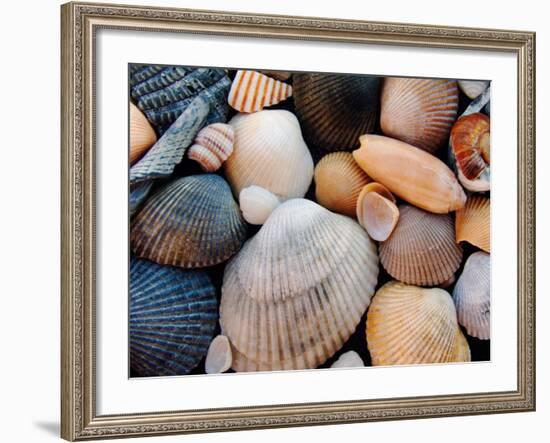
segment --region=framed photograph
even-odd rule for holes
[[[82,3],[62,5],[62,438],[74,440],[528,411],[535,409],[535,34],[526,32]]]

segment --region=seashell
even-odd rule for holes
[[[292,73],[287,71],[262,70],[261,73],[267,76],[280,81],[285,81],[289,80],[292,76]]]
[[[368,192],[374,192],[391,201],[396,204],[396,200],[393,194],[383,185],[377,182],[372,181],[363,187],[360,194],[365,194]]]
[[[471,361],[468,344],[458,325],[456,312],[452,298],[445,290],[438,288],[426,289],[391,281],[378,290],[373,299],[367,315],[366,338],[373,366],[464,362]]]
[[[490,255],[484,252],[479,251],[472,254],[467,260],[462,273],[457,282],[453,291],[453,295],[458,317],[458,321],[466,330],[469,335],[482,340],[486,340],[490,339]]]
[[[130,183],[134,183],[139,181],[148,180],[165,177],[171,175],[176,165],[181,162],[186,150],[206,121],[209,109],[208,105],[201,97],[197,97],[155,144],[130,170]]]
[[[273,211],[280,205],[280,202],[274,194],[267,190],[258,186],[253,185],[246,188],[242,189],[239,195],[240,208],[246,221],[251,224],[258,225],[262,225]]]
[[[365,186],[359,195],[357,202],[356,211],[358,221],[365,229],[371,238],[377,241],[386,241],[393,231],[399,219],[399,210],[396,205],[394,196],[384,187],[376,183],[381,189],[380,193],[373,190],[379,188],[375,186]]]
[[[447,289],[451,287],[456,281],[456,276],[453,274],[452,276],[443,282],[437,286],[443,289]]]
[[[336,152],[325,155],[316,166],[314,172],[316,200],[320,204],[328,209],[354,218],[356,214],[356,205],[358,196],[361,190],[370,180],[368,176],[356,163],[351,153],[345,152]]]
[[[148,180],[130,184],[129,201],[129,212],[131,217],[135,214],[141,205],[145,200],[153,186],[155,180]]]
[[[240,112],[250,113],[259,111],[266,107],[272,106],[289,98],[292,94],[292,86],[255,71],[243,70],[238,70],[232,84],[228,98],[228,102],[230,106]]]
[[[232,354],[230,342],[226,336],[219,335],[214,338],[209,347],[205,363],[205,372],[208,374],[224,373],[231,368],[232,360]]]
[[[487,252],[490,252],[490,199],[480,195],[470,195],[467,200],[466,205],[460,210],[456,212],[456,218],[455,222],[456,232],[456,243],[465,241]]]
[[[197,97],[201,97],[209,106],[209,111],[206,121],[206,125],[226,121],[228,112],[227,97],[231,82],[224,69],[183,67],[179,66],[164,67],[143,65],[130,74],[130,90],[131,96],[155,128],[160,137]]]
[[[130,364],[132,375],[139,376],[160,376],[188,374],[200,361],[206,353],[217,323],[218,311],[215,289],[206,273],[199,270],[184,270],[176,267],[164,266],[142,259],[132,258],[130,264],[130,291],[129,314]]]
[[[378,118],[380,78],[354,75],[307,73],[300,73],[293,76],[294,97],[295,109],[303,129],[305,138],[308,144],[325,152],[342,151],[350,151],[357,147],[359,135],[372,132],[376,129]]]
[[[130,145],[129,158],[130,164],[134,163],[156,142],[157,138],[154,130],[143,114],[134,104],[130,102],[129,109],[130,139]]]
[[[136,255],[160,263],[189,268],[196,268],[214,265],[225,261],[239,250],[246,238],[247,226],[226,182],[220,176],[213,174],[202,174],[177,179],[162,188],[150,197],[139,212],[132,218],[130,240],[132,249]]]
[[[452,171],[440,160],[426,152],[400,141],[383,136],[373,135],[365,135],[360,137],[361,147],[352,153],[358,164],[371,178],[387,187],[391,192],[410,203],[428,211],[436,213],[446,213],[459,209],[464,206],[467,197]]]
[[[433,214],[409,205],[399,205],[399,221],[390,237],[379,245],[379,251],[381,263],[388,273],[394,278],[405,283],[423,286],[436,286],[448,280],[460,266],[462,257],[462,248],[455,243],[454,223],[449,214]]]
[[[473,99],[477,98],[480,95],[486,90],[490,83],[490,81],[486,81],[480,80],[481,81],[463,80],[459,80],[458,85],[460,89],[468,98]]]
[[[353,219],[331,212],[314,202],[303,199],[292,199],[280,205],[270,216],[256,235],[247,241],[239,253],[226,265],[223,282],[220,309],[220,325],[223,334],[229,338],[233,347],[233,369],[240,371],[316,368],[339,350],[355,330],[369,303],[377,283],[378,269],[378,257],[375,244]]]
[[[188,151],[188,157],[200,164],[202,169],[207,172],[213,172],[219,169],[224,161],[230,156],[233,151],[234,135],[233,129],[230,125],[221,123],[216,123],[206,127],[199,131],[192,145]]]
[[[451,161],[455,165],[459,180],[465,188],[471,191],[478,192],[488,191],[490,187],[490,120],[486,115],[479,113],[473,113],[459,118],[452,128],[450,142],[452,156]]]
[[[382,88],[381,97],[381,112],[380,123],[382,131],[386,136],[398,139],[428,152],[433,153],[446,144],[452,126],[456,118],[458,107],[458,89],[456,81],[407,78],[385,78]]]
[[[229,124],[233,127],[235,134],[234,152],[224,164],[225,173],[235,195],[238,196],[243,188],[253,185],[263,187],[276,195],[279,199],[284,200],[295,197],[303,197],[309,188],[313,175],[313,161],[310,153],[303,139],[298,121],[292,113],[284,110],[265,110],[250,114],[239,114],[232,118]]]
[[[353,351],[349,351],[342,354],[331,366],[331,368],[344,368],[361,367],[365,366],[363,361],[357,352]]]

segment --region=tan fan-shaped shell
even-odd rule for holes
[[[465,207],[456,212],[455,226],[456,228],[456,241],[459,242],[465,241],[487,252],[490,252],[490,198],[479,195],[472,194],[468,197]]]
[[[246,221],[249,223],[256,225],[260,225],[264,223],[275,208],[279,206],[280,202],[274,194],[267,190],[258,186],[252,185],[252,186],[242,189],[239,196],[239,200],[240,208]]]
[[[445,290],[438,288],[425,289],[393,281],[386,284],[376,292],[368,311],[366,332],[367,344],[374,366],[464,362],[471,360],[468,344],[458,325],[456,312],[452,298]]]
[[[310,153],[303,139],[298,121],[292,113],[284,110],[265,110],[249,114],[238,114],[228,123],[233,127],[235,135],[234,151],[224,164],[225,173],[235,195],[238,196],[243,188],[253,185],[257,185],[270,191],[282,200],[297,197],[303,197],[309,188],[313,175],[313,161]]]
[[[484,252],[479,251],[472,254],[468,259],[453,291],[453,296],[458,316],[459,323],[464,326],[468,334],[479,339],[486,340],[490,339],[490,255]]]
[[[435,286],[444,282],[452,276],[460,265],[462,257],[462,248],[455,243],[454,223],[450,215],[439,215],[430,213],[409,205],[399,205],[399,221],[390,237],[379,245],[380,260],[387,272],[394,278],[405,283],[423,286]]]
[[[395,198],[388,189],[374,181],[365,186],[360,193],[357,200],[356,211],[358,221],[366,230],[372,239],[379,241],[385,241],[390,236],[394,229],[399,218],[399,211],[396,205]]]
[[[360,137],[361,147],[352,153],[358,164],[371,178],[387,187],[391,192],[412,204],[428,211],[436,213],[447,213],[461,208],[466,200],[466,196],[454,173],[441,161],[433,155],[400,141],[387,137],[375,135],[364,135]]]
[[[219,169],[225,160],[230,156],[233,151],[234,137],[234,133],[233,129],[230,125],[222,123],[215,123],[203,128],[197,135],[192,145],[188,150],[188,157],[200,164],[202,169],[207,172],[213,172]]]
[[[385,78],[383,83],[381,97],[381,116],[380,121],[382,132],[387,136],[398,139],[428,152],[433,153],[447,142],[452,125],[456,119],[458,107],[458,90],[456,81],[407,78]]]
[[[153,128],[145,116],[134,104],[130,102],[130,152],[129,156],[130,164],[134,163],[145,154],[150,147],[156,142],[157,137]]]
[[[265,107],[269,107],[287,99],[292,95],[292,87],[288,84],[282,82],[255,71],[243,70],[238,70],[231,86],[228,98],[228,102],[230,106],[240,112],[250,113],[262,110]]]
[[[316,198],[317,202],[328,209],[355,218],[357,198],[361,190],[370,180],[366,173],[357,165],[351,153],[347,152],[335,152],[324,156],[315,168],[314,174]]]
[[[280,205],[269,217],[258,233],[250,239],[225,268],[220,309],[221,332],[229,338],[234,348],[233,370],[244,371],[315,368],[340,349],[355,330],[368,305],[377,283],[378,271],[378,257],[375,244],[357,222],[348,217],[333,213],[312,201],[303,199],[292,199]]]
[[[458,84],[463,93],[470,99],[474,99],[484,92],[490,84],[490,81],[485,81],[481,80],[477,81],[473,80],[459,80]]]
[[[215,174],[202,174],[179,178],[168,184],[149,197],[142,208],[132,219],[130,241],[132,251],[138,256],[158,263],[187,268],[196,268],[210,266],[224,262],[239,250],[246,238],[247,227],[228,185],[223,178]]]

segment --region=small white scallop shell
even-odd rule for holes
[[[344,368],[361,367],[365,366],[363,361],[357,352],[353,351],[349,351],[342,354],[331,366],[331,368]]]
[[[259,186],[252,185],[246,188],[242,189],[239,195],[240,208],[246,221],[251,224],[258,225],[262,225],[273,211],[280,203],[279,199],[271,192]]]
[[[453,291],[453,296],[458,316],[459,323],[464,326],[468,334],[479,339],[486,340],[490,339],[490,255],[484,252],[479,251],[472,254],[467,260],[463,271],[457,282]]]
[[[285,100],[292,95],[292,86],[283,82],[274,79],[255,71],[243,70],[238,70],[234,79],[229,93],[228,100],[229,105],[238,111],[247,113],[256,112]]]
[[[232,362],[232,352],[230,343],[227,337],[223,335],[219,335],[214,338],[209,347],[206,358],[205,365],[205,372],[208,374],[216,374],[225,372],[230,369]]]
[[[458,83],[459,87],[466,96],[471,99],[475,99],[486,90],[490,83],[490,81],[481,81],[463,80],[459,80]]]

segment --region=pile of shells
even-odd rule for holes
[[[131,377],[284,370],[485,361],[490,359],[490,82],[478,80],[424,79],[338,74],[302,73],[132,64],[129,71],[130,262],[129,333]]]

